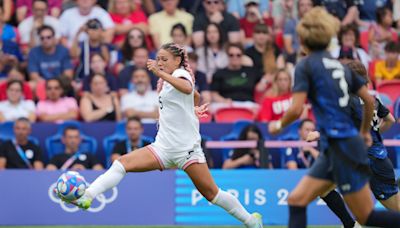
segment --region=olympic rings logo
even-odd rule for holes
[[[118,189],[115,187],[113,187],[111,196],[108,199],[103,193],[98,195],[95,199],[99,202],[98,206],[94,207],[93,208],[93,203],[92,205],[87,211],[94,213],[100,212],[104,209],[106,205],[112,203],[118,196]],[[56,183],[54,183],[49,187],[48,192],[48,194],[51,201],[60,205],[63,210],[67,212],[72,213],[79,211],[78,207],[67,203],[58,198],[55,194],[53,190],[56,186]]]

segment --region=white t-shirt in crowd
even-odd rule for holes
[[[33,16],[31,16],[25,19],[19,24],[18,29],[20,36],[20,40],[21,44],[29,44],[31,35],[31,32],[34,27],[34,20]],[[47,25],[53,28],[55,32],[55,36],[58,40],[61,36],[61,27],[58,18],[51,16],[45,16],[44,19],[44,25]],[[38,35],[36,31],[34,34],[35,38],[35,44],[38,45],[40,44],[40,40]]]
[[[156,91],[148,91],[143,95],[138,94],[135,90],[131,92],[122,96],[121,101],[121,108],[122,112],[124,112],[129,109],[133,109],[139,111],[147,112],[151,112],[158,108],[158,95]],[[142,121],[144,123],[153,123],[157,121],[155,119],[147,118],[143,118]]]
[[[201,140],[199,129],[199,121],[194,110],[194,102],[193,89],[191,94],[185,94],[179,91],[169,83],[164,81],[162,89],[159,95],[159,129],[154,143],[157,148],[160,148],[165,151],[174,152],[180,152],[190,150],[200,146]],[[183,69],[178,69],[173,72],[172,76],[179,78],[182,77],[188,80],[193,84],[192,78],[189,73],[189,72]]]
[[[114,27],[114,23],[111,18],[107,11],[95,5],[88,15],[80,15],[78,7],[74,7],[64,11],[60,17],[60,22],[62,25],[61,32],[63,37],[66,37],[68,40],[68,44],[70,47],[72,43],[75,36],[81,27],[90,19],[97,19],[101,22],[103,29],[108,29]],[[79,37],[79,41],[83,41],[87,38],[87,34],[83,33]]]
[[[0,102],[0,112],[4,117],[6,121],[13,121],[17,119],[22,117],[26,117],[27,118],[31,113],[35,113],[35,105],[33,101],[29,100],[22,100],[16,105],[11,104],[7,99],[6,101],[4,101]]]

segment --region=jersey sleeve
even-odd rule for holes
[[[310,86],[309,80],[309,76],[307,72],[307,66],[305,61],[303,59],[297,66],[295,70],[295,77],[293,90],[294,94],[296,92],[306,92],[308,93]]]
[[[389,109],[384,106],[379,99],[376,99],[377,104],[378,104],[377,110],[378,114],[377,112],[379,118],[384,118],[388,115],[389,115],[390,112]]]
[[[183,69],[178,69],[174,71],[172,75],[173,76],[177,78],[184,78],[190,81],[192,84],[193,86],[193,81],[191,76],[189,72]]]

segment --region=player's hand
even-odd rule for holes
[[[320,138],[320,133],[317,131],[311,131],[313,132],[309,132],[306,138],[306,141],[309,142],[318,141]]]
[[[195,106],[195,113],[196,115],[199,119],[202,118],[208,117],[208,107],[209,103],[206,103],[200,106]]]
[[[152,73],[158,77],[159,77],[159,74],[160,70],[157,65],[156,61],[151,59],[148,59],[147,64],[147,69],[152,72]]]
[[[361,135],[363,138],[365,143],[368,147],[372,146],[372,138],[370,132],[365,132],[367,133],[361,133]]]
[[[279,124],[278,122],[280,121],[271,121],[268,125],[268,130],[270,134],[274,135],[280,133],[282,129],[281,128],[280,126],[279,128]]]

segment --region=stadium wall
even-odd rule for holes
[[[6,170],[0,172],[0,182],[2,186],[0,190],[1,199],[0,208],[0,225],[157,225],[238,225],[239,223],[219,208],[210,204],[196,191],[183,171],[175,171],[153,172],[138,174],[128,174],[118,187],[102,195],[95,200],[93,208],[88,211],[81,211],[76,208],[61,203],[53,194],[51,190],[61,172],[40,171]],[[270,225],[282,225],[287,223],[288,214],[287,201],[287,195],[300,179],[307,171],[267,170],[213,170],[212,174],[221,188],[233,194],[251,211],[258,211],[264,215],[264,223]],[[334,225],[339,224],[338,220],[320,199],[310,204],[308,211],[308,220],[311,225]],[[95,171],[81,171],[88,182],[92,181],[101,173]]]

